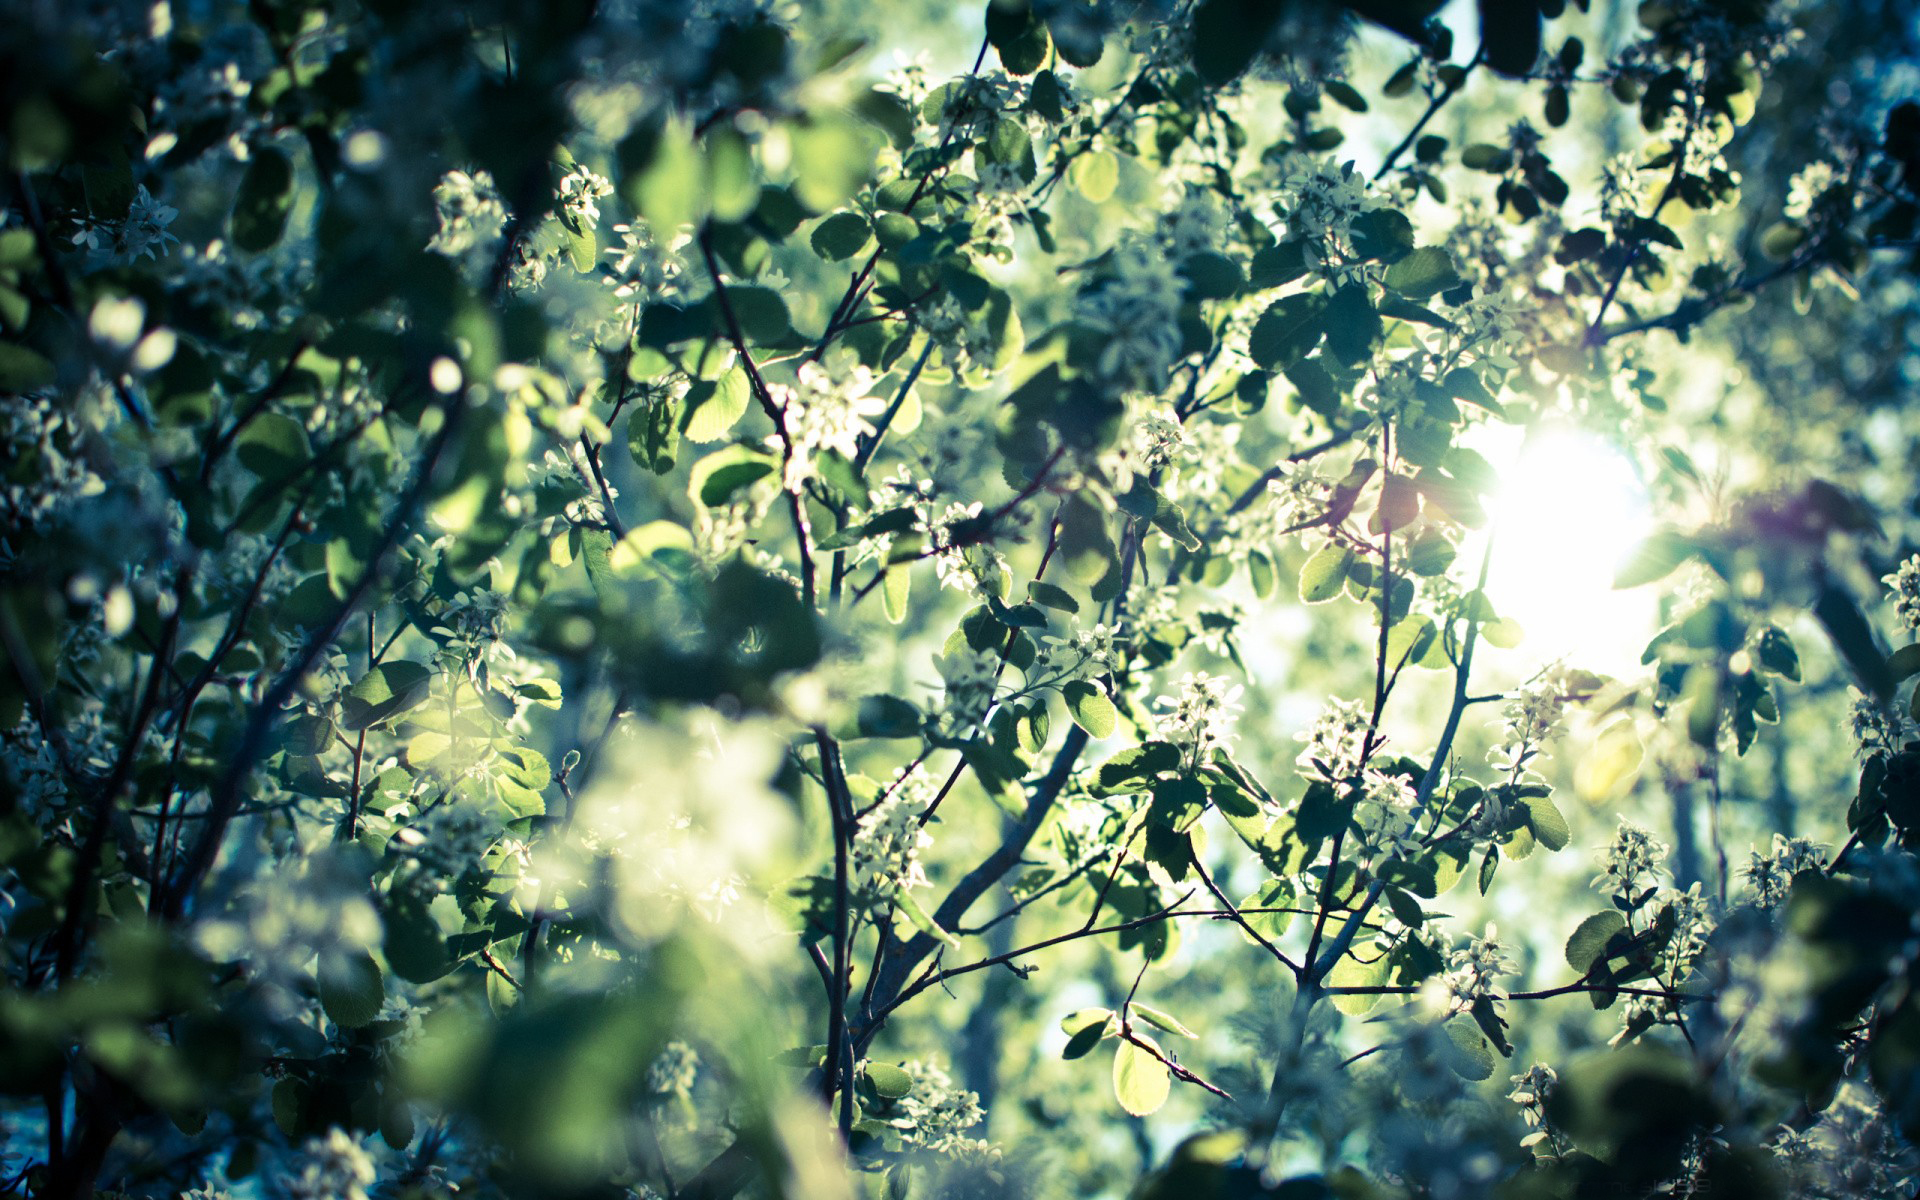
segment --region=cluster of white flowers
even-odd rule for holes
[[[1221,494],[1228,470],[1239,461],[1236,449],[1242,426],[1236,422],[1209,420],[1202,418],[1183,426],[1183,442],[1173,471],[1163,482],[1162,491],[1171,498],[1183,502],[1210,502]]]
[[[414,821],[395,832],[394,841],[402,853],[415,860],[439,890],[446,891],[466,872],[477,867],[485,854],[491,849],[501,833],[500,824],[472,805],[447,800],[425,811]]]
[[[805,362],[797,371],[797,388],[772,383],[768,385],[783,415],[790,447],[782,480],[789,491],[798,492],[818,474],[817,456],[826,451],[836,452],[850,460],[858,456],[861,438],[877,432],[868,419],[886,411],[886,399],[870,394],[875,382],[872,372],[860,364],[845,368],[844,378],[837,380],[816,362]]]
[[[1001,661],[995,654],[963,648],[955,652],[942,655],[935,662],[943,681],[944,695],[941,716],[942,728],[951,733],[962,734],[970,731],[984,719],[994,700]]]
[[[876,87],[897,96],[911,108],[917,110],[923,105],[931,90],[929,75],[931,64],[930,54],[924,50],[907,59],[898,49],[892,53],[896,65],[885,71]]]
[[[241,63],[232,59],[210,55],[188,68],[180,69],[165,76],[156,89],[150,128],[158,134],[159,130],[178,131],[199,123],[220,120],[245,119],[247,101],[253,85],[244,72]],[[246,142],[238,138],[232,145],[244,158]]]
[[[696,1050],[685,1042],[676,1039],[668,1042],[648,1067],[646,1085],[649,1092],[657,1096],[689,1096],[696,1081],[701,1060]]]
[[[88,432],[72,415],[55,406],[47,394],[31,393],[14,397],[0,409],[0,460],[12,464],[31,464],[31,471],[12,470],[0,492],[0,510],[10,526],[41,529],[77,502],[103,493],[106,485],[81,452]]]
[[[985,1119],[977,1094],[955,1086],[947,1072],[934,1064],[915,1061],[903,1065],[912,1080],[912,1089],[899,1102],[900,1116],[891,1122],[899,1130],[907,1143],[949,1156],[984,1153],[988,1147],[983,1140],[966,1136],[967,1132]]]
[[[1498,978],[1514,973],[1516,968],[1498,937],[1497,927],[1489,922],[1484,938],[1469,935],[1467,945],[1451,951],[1441,981],[1448,1014],[1466,1012],[1482,997],[1504,998],[1505,991],[1497,986]]]
[[[1536,1062],[1523,1073],[1509,1077],[1513,1087],[1506,1098],[1518,1106],[1529,1132],[1521,1139],[1521,1146],[1531,1148],[1549,1140],[1553,1136],[1545,1112],[1558,1082],[1557,1073],[1548,1065]]]
[[[558,187],[559,211],[563,218],[581,230],[592,230],[597,226],[600,215],[598,200],[613,193],[612,183],[583,165],[576,164],[561,180]]]
[[[197,945],[212,961],[243,963],[250,977],[286,998],[302,990],[308,979],[308,966],[321,951],[377,947],[383,936],[382,921],[366,894],[366,877],[336,854],[312,853],[295,857],[297,861],[268,866],[226,915],[201,921],[193,931]]]
[[[1144,414],[1133,423],[1128,431],[1126,457],[1136,472],[1149,472],[1171,465],[1188,443],[1185,429],[1175,414],[1169,410],[1161,409]]]
[[[683,251],[692,238],[684,233],[663,242],[645,225],[616,224],[611,228],[620,238],[619,245],[608,248],[605,253],[611,260],[611,275],[605,280],[617,297],[651,301],[672,299],[683,293],[687,285],[688,271]]]
[[[1504,288],[1494,286],[1482,288],[1465,303],[1453,309],[1454,327],[1443,332],[1440,342],[1440,353],[1449,359],[1458,351],[1471,350],[1477,359],[1509,369],[1516,364],[1515,355],[1525,341],[1525,332],[1520,322],[1521,307]]]
[[[1189,184],[1165,202],[1155,224],[1155,235],[1168,254],[1177,261],[1202,251],[1218,251],[1225,238],[1226,218],[1217,195],[1208,189]]]
[[[302,1149],[302,1162],[297,1173],[284,1173],[279,1180],[279,1193],[289,1200],[368,1200],[368,1190],[377,1179],[377,1169],[359,1138],[335,1126],[322,1138],[310,1139]]]
[[[931,131],[934,144],[947,144],[957,137],[989,135],[1003,113],[1015,113],[1026,105],[1029,97],[1029,83],[996,69],[977,73],[955,81],[960,85],[947,94],[937,131]]]
[[[1062,684],[1071,680],[1103,680],[1121,668],[1127,659],[1127,646],[1117,627],[1106,624],[1097,624],[1089,630],[1078,630],[1070,637],[1045,636],[1041,647],[1047,670],[1054,672]]]
[[[1278,529],[1295,527],[1318,518],[1325,512],[1333,490],[1333,483],[1325,477],[1310,463],[1280,464],[1277,475],[1266,483],[1272,524]]]
[[[508,221],[508,212],[489,172],[449,170],[435,187],[433,194],[439,221],[438,230],[428,244],[428,249],[451,258],[464,258],[474,251],[489,252],[504,234]]]
[[[269,311],[270,295],[277,290],[296,291],[311,265],[295,254],[249,255],[234,253],[223,239],[215,238],[202,247],[186,243],[169,259],[175,281],[194,301],[221,310],[226,320],[239,329],[257,329],[285,312],[277,305]],[[294,286],[279,289],[283,282]]]
[[[1531,758],[1558,729],[1568,702],[1582,694],[1584,680],[1561,663],[1556,662],[1543,670],[1510,695],[1503,713],[1501,738],[1492,758],[1497,769],[1517,777]]]
[[[1920,1159],[1870,1087],[1849,1078],[1810,1129],[1803,1132],[1784,1126],[1771,1145],[1794,1195],[1815,1195],[1832,1200],[1869,1200],[1910,1194],[1920,1171]]]
[[[919,507],[921,526],[933,547],[936,578],[943,588],[949,587],[976,596],[1000,593],[1007,568],[1006,558],[989,543],[979,537],[977,529],[969,532],[962,528],[980,517],[984,506],[978,501],[969,504],[953,503],[937,521],[931,517],[931,503]]]
[[[1417,830],[1417,791],[1404,776],[1369,769],[1364,771],[1354,806],[1352,820],[1357,835],[1356,848],[1361,857],[1377,863],[1398,858],[1409,858],[1417,852],[1421,845]]]
[[[157,258],[180,239],[168,229],[178,215],[178,209],[158,201],[144,184],[137,188],[126,217],[122,219],[82,218],[71,239],[74,245],[88,250],[98,266],[112,263],[129,264],[143,257]]]
[[[1059,816],[1054,833],[1062,859],[1070,863],[1081,862],[1097,854],[1104,854],[1113,848],[1113,835],[1124,821],[1126,813],[1119,798],[1099,798],[1078,795],[1057,808]]]
[[[1282,198],[1276,202],[1276,212],[1285,223],[1288,237],[1302,238],[1310,264],[1324,271],[1338,266],[1350,256],[1350,235],[1354,220],[1367,211],[1381,206],[1380,198],[1370,193],[1365,176],[1351,163],[1342,164],[1301,154],[1289,156],[1280,164],[1278,186]]]
[[[1776,832],[1773,836],[1770,853],[1763,855],[1756,850],[1750,852],[1750,862],[1744,872],[1747,882],[1748,899],[1758,908],[1769,911],[1786,902],[1794,877],[1803,871],[1823,871],[1827,861],[1825,848],[1805,838],[1796,837],[1790,838]]]
[[[1667,889],[1658,898],[1656,923],[1672,922],[1673,932],[1662,952],[1660,973],[1679,977],[1703,951],[1716,925],[1712,905],[1702,893],[1701,884],[1695,880],[1686,891]]]
[[[1083,323],[1100,333],[1103,346],[1096,361],[1096,371],[1107,382],[1122,389],[1163,390],[1183,341],[1177,320],[1184,287],[1172,262],[1153,244],[1143,239],[1129,239],[1114,248],[1104,271],[1081,297],[1080,313]]]
[[[933,841],[921,820],[930,798],[918,765],[902,777],[857,821],[849,851],[850,888],[855,904],[877,913],[886,907],[897,890],[926,885],[929,881],[919,856]]]
[[[1649,830],[1622,818],[1614,837],[1601,859],[1602,871],[1593,879],[1593,886],[1604,893],[1612,895],[1629,895],[1650,885],[1655,873],[1665,861],[1670,848],[1653,837]]]
[[[992,348],[983,330],[973,321],[965,307],[952,294],[944,293],[917,306],[913,311],[917,322],[933,344],[941,348],[946,360],[958,367],[989,356]]]
[[[1639,155],[1623,153],[1608,160],[1603,166],[1598,199],[1602,220],[1617,229],[1635,222],[1646,202],[1651,173],[1646,172]]]
[[[1359,774],[1366,751],[1365,743],[1370,723],[1367,713],[1359,702],[1334,699],[1306,732],[1296,737],[1307,745],[1296,759],[1296,763],[1320,778],[1335,784],[1343,794],[1351,790],[1353,777]]]
[[[1913,555],[1902,562],[1893,573],[1883,577],[1883,581],[1893,592],[1898,619],[1910,630],[1920,631],[1920,555]]]
[[[1010,261],[1016,220],[1024,218],[1027,206],[1027,185],[1018,166],[1013,164],[979,161],[976,167],[977,182],[971,243],[1000,261]]]
[[[1790,181],[1784,212],[1791,221],[1807,221],[1827,207],[1823,202],[1831,189],[1842,182],[1831,163],[1823,160],[1811,163],[1795,174]]]
[[[1162,739],[1178,747],[1196,761],[1203,761],[1212,749],[1225,743],[1231,736],[1242,707],[1240,699],[1244,689],[1226,679],[1203,672],[1186,674],[1178,683],[1173,695],[1158,697],[1156,703],[1166,710],[1155,717],[1156,734]]]

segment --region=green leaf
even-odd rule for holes
[[[1788,635],[1777,627],[1769,626],[1762,631],[1755,644],[1755,659],[1763,669],[1793,681],[1800,680],[1800,665],[1796,648]],[[1895,652],[1892,663],[1896,681],[1920,672],[1920,645]],[[1907,651],[1913,651],[1908,660],[1911,665],[1902,671],[1901,654]]]
[[[1112,197],[1118,185],[1118,159],[1113,153],[1103,150],[1096,150],[1081,155],[1068,170],[1068,179],[1084,198],[1095,204],[1103,203]]]
[[[230,225],[233,243],[242,250],[255,253],[265,251],[277,243],[282,235],[294,199],[292,163],[284,153],[271,147],[255,148],[238,187]]]
[[[939,926],[932,916],[928,913],[906,887],[900,887],[895,890],[893,897],[896,908],[903,915],[918,929],[931,935],[951,948],[958,948],[961,942],[955,935]]]
[[[864,216],[856,212],[847,211],[831,215],[816,226],[810,238],[810,243],[816,254],[828,261],[841,261],[852,257],[866,247],[871,235],[871,228]]]
[[[1076,598],[1068,591],[1055,585],[1036,580],[1028,584],[1028,594],[1035,603],[1071,614],[1079,612],[1080,606]]]
[[[1191,1039],[1197,1039],[1198,1035],[1168,1013],[1141,1003],[1135,1002],[1129,1006],[1132,1014],[1166,1032]]]
[[[1061,1057],[1065,1060],[1073,1060],[1084,1056],[1092,1051],[1108,1033],[1108,1016],[1103,1016],[1100,1020],[1087,1023],[1072,1031],[1066,1044],[1062,1050]],[[1098,1010],[1104,1014],[1108,1010]]]
[[[697,383],[688,390],[686,401],[688,409],[685,419],[685,436],[692,441],[702,443],[716,441],[723,437],[744,414],[751,400],[751,382],[744,369],[737,366],[730,369],[712,384]]]
[[[1625,918],[1617,911],[1609,909],[1590,916],[1583,921],[1569,938],[1565,947],[1565,959],[1572,969],[1584,977],[1600,962],[1611,939],[1626,928]]]
[[[627,425],[627,442],[630,453],[637,464],[656,474],[666,474],[673,469],[679,454],[681,414],[681,400],[671,392],[650,403],[638,407],[632,412]]]
[[[1062,694],[1074,722],[1094,738],[1105,738],[1112,734],[1117,724],[1117,711],[1112,702],[1098,686],[1088,681],[1076,680],[1065,685]]]
[[[595,269],[599,255],[596,231],[590,227],[576,225],[570,220],[563,219],[560,224],[569,260],[578,273],[589,274]]]
[[[1422,299],[1458,286],[1461,282],[1448,252],[1437,247],[1420,247],[1387,268],[1383,280],[1386,286],[1409,298]]]
[[[1563,849],[1570,840],[1570,829],[1564,817],[1550,799],[1544,796],[1533,796],[1523,799],[1529,829],[1538,841],[1552,851]]]
[[[1382,333],[1382,320],[1370,301],[1364,284],[1354,283],[1343,286],[1335,292],[1325,307],[1324,318],[1328,351],[1341,361],[1349,365],[1359,364],[1369,356]]]
[[[235,452],[241,464],[261,477],[270,479],[289,475],[305,465],[313,455],[304,425],[290,417],[274,412],[263,412],[246,425],[235,442]]]
[[[374,726],[424,702],[428,695],[432,673],[429,667],[415,662],[400,660],[379,664],[353,685],[342,699],[340,726],[351,733]]]
[[[863,1073],[879,1095],[888,1099],[901,1099],[912,1091],[912,1078],[906,1071],[897,1066],[878,1062],[869,1061],[862,1066]]]
[[[1071,1036],[1089,1028],[1106,1029],[1113,1015],[1113,1010],[1101,1007],[1092,1007],[1073,1011],[1061,1019],[1060,1027],[1063,1032]]]
[[[1353,248],[1363,258],[1393,263],[1403,260],[1414,248],[1415,236],[1411,220],[1395,208],[1379,208],[1368,211],[1352,221]]]
[[[911,574],[905,562],[888,567],[885,571],[882,587],[883,613],[891,624],[902,624],[908,615],[907,603],[910,595]]]
[[[1618,569],[1613,583],[1616,589],[1632,588],[1663,579],[1700,550],[1699,542],[1672,529],[1659,530],[1641,543]]]
[[[407,891],[399,891],[389,895],[384,912],[385,933],[384,953],[395,974],[411,983],[426,984],[445,976],[455,965],[438,925],[423,901]]]
[[[1181,272],[1189,282],[1191,294],[1197,299],[1206,300],[1226,299],[1238,294],[1245,284],[1239,266],[1229,258],[1215,252],[1203,251],[1189,256],[1180,265]]]
[[[1268,369],[1284,367],[1300,360],[1317,345],[1326,328],[1322,318],[1327,306],[1322,297],[1314,293],[1303,293],[1279,297],[1257,320],[1249,336],[1248,355],[1261,366]]]
[[[1322,83],[1322,90],[1329,97],[1344,107],[1356,113],[1364,113],[1368,111],[1368,103],[1362,95],[1350,85],[1342,81],[1333,80]]]
[[[1167,742],[1151,741],[1120,752],[1102,764],[1097,773],[1098,786],[1109,792],[1128,790],[1127,785],[1149,780],[1160,774],[1177,769],[1181,762],[1179,750]]]
[[[369,1024],[378,1015],[385,998],[383,977],[379,967],[365,950],[331,951],[322,955],[318,976],[318,990],[323,1009],[334,1023],[344,1029],[356,1028]]]
[[[1339,595],[1344,586],[1348,569],[1353,560],[1352,551],[1342,545],[1329,542],[1309,557],[1302,567],[1299,583],[1299,594],[1302,601],[1311,604],[1327,602]]]
[[[1920,673],[1920,643],[1896,649],[1889,658],[1889,668],[1896,681],[1901,681]],[[1797,654],[1793,662],[1797,669]],[[1797,679],[1796,673],[1787,677]],[[1787,674],[1784,670],[1775,673]]]
[[[1305,275],[1307,270],[1304,254],[1304,241],[1300,239],[1287,239],[1270,246],[1264,247],[1254,255],[1250,268],[1249,285],[1256,289],[1267,289],[1281,286]]]
[[[1152,1047],[1152,1051],[1125,1040],[1118,1041],[1113,1067],[1113,1086],[1116,1097],[1122,1109],[1133,1116],[1144,1117],[1158,1110],[1168,1099],[1171,1089],[1171,1077],[1164,1063],[1155,1054],[1159,1047],[1145,1036],[1135,1034],[1139,1039]]]
[[[1869,624],[1851,596],[1838,586],[1830,584],[1823,587],[1814,605],[1814,615],[1826,629],[1835,646],[1852,668],[1862,688],[1884,701],[1892,695],[1895,685],[1894,676]]]
[[[861,699],[858,710],[857,725],[861,737],[898,739],[918,737],[921,731],[922,717],[920,711],[911,702],[889,695],[872,695]]]
[[[1496,1064],[1495,1056],[1480,1031],[1473,1025],[1453,1019],[1446,1024],[1451,1050],[1446,1056],[1448,1067],[1464,1079],[1477,1082],[1491,1078]]]

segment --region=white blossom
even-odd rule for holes
[[[927,885],[929,881],[919,857],[934,842],[921,820],[931,798],[917,768],[897,781],[856,823],[849,854],[850,889],[856,903],[876,912],[884,908],[898,890]]]
[[[1500,977],[1514,973],[1515,965],[1506,952],[1506,948],[1498,939],[1497,927],[1489,922],[1484,937],[1469,936],[1467,944],[1450,952],[1441,980],[1449,1014],[1469,1011],[1483,997],[1504,998],[1505,992],[1496,985]]]
[[[487,251],[504,235],[509,215],[489,172],[450,170],[442,178],[433,193],[439,220],[439,229],[428,244],[428,249],[451,258],[460,258],[475,250]]]
[[[1790,182],[1784,213],[1789,220],[1805,221],[1816,214],[1830,190],[1842,182],[1831,163],[1824,161],[1817,161],[1809,164],[1793,176]]]
[[[769,385],[782,412],[790,445],[783,477],[786,489],[798,493],[818,472],[817,458],[822,452],[833,451],[850,460],[858,456],[861,438],[877,432],[868,419],[886,411],[887,400],[870,394],[875,382],[872,372],[859,364],[846,368],[842,379],[836,379],[817,363],[807,361],[797,371],[798,387]]]
[[[1196,761],[1204,760],[1210,751],[1228,740],[1241,709],[1240,698],[1244,689],[1223,678],[1197,671],[1181,678],[1172,696],[1161,696],[1156,701],[1165,711],[1155,717],[1155,725],[1158,736],[1183,750]]]
[[[1350,790],[1353,777],[1359,774],[1366,750],[1365,743],[1370,721],[1361,703],[1335,699],[1309,729],[1296,738],[1307,744],[1296,759],[1296,763],[1317,777],[1333,783],[1343,794]]]
[[[1897,618],[1910,630],[1920,631],[1920,555],[1914,555],[1901,562],[1894,572],[1883,577],[1883,582],[1893,591]]]
[[[357,1137],[335,1126],[322,1138],[309,1139],[302,1150],[303,1161],[297,1173],[284,1174],[279,1181],[279,1192],[289,1200],[368,1200],[368,1190],[377,1179],[377,1171],[371,1158]]]
[[[699,1055],[689,1044],[676,1039],[666,1043],[647,1068],[647,1090],[657,1096],[687,1096],[694,1086],[700,1065]]]
[[[576,164],[561,180],[558,189],[558,200],[561,214],[579,229],[590,230],[597,226],[600,214],[597,200],[613,193],[612,183],[583,165]]]
[[[1405,777],[1367,768],[1363,773],[1352,817],[1357,836],[1356,847],[1361,856],[1377,863],[1398,858],[1409,858],[1420,849],[1417,827],[1416,791]]]
[[[1081,298],[1081,320],[1100,335],[1102,346],[1095,363],[1096,373],[1116,386],[1157,391],[1165,388],[1169,371],[1183,344],[1177,318],[1184,287],[1173,262],[1150,243],[1136,239],[1124,241],[1114,249],[1104,272]]]
[[[1777,908],[1788,899],[1794,877],[1803,871],[1821,871],[1826,867],[1826,849],[1805,838],[1786,836],[1775,832],[1769,854],[1763,855],[1757,851],[1750,851],[1750,862],[1744,872],[1749,900],[1757,907],[1766,910]]]
[[[1604,893],[1627,895],[1638,889],[1648,886],[1654,873],[1665,861],[1670,847],[1653,837],[1647,829],[1622,818],[1613,840],[1603,854],[1601,873],[1593,880],[1593,886]]]
[[[984,718],[994,699],[1001,661],[996,654],[963,648],[955,652],[943,655],[935,662],[943,681],[945,695],[941,716],[943,727],[956,734],[971,730]]]
[[[977,1094],[955,1086],[947,1072],[934,1064],[916,1061],[903,1065],[912,1082],[912,1089],[898,1103],[901,1115],[891,1121],[909,1144],[950,1156],[985,1150],[985,1142],[965,1135],[985,1118]]]

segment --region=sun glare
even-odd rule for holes
[[[1616,446],[1591,434],[1559,426],[1533,430],[1521,444],[1481,449],[1500,472],[1501,486],[1490,507],[1495,544],[1487,589],[1496,610],[1521,624],[1526,635],[1519,652],[1538,663],[1563,657],[1573,665],[1613,675],[1632,672],[1653,629],[1656,601],[1651,589],[1615,590],[1612,581],[1623,559],[1652,529],[1647,494],[1629,458]]]

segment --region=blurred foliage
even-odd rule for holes
[[[1915,381],[1920,381],[1920,64],[1913,4],[1518,0],[999,0],[961,10],[829,0],[498,0],[439,7],[398,0],[19,1],[0,41],[0,1195],[399,1197],[1487,1197],[1912,1195],[1920,1176],[1920,737]],[[1501,444],[1569,428],[1616,447],[1654,516],[1614,583],[1660,593],[1639,666],[1540,660],[1489,574],[1505,514],[1555,501],[1502,489]],[[1602,504],[1592,464],[1567,463],[1574,503]]]

